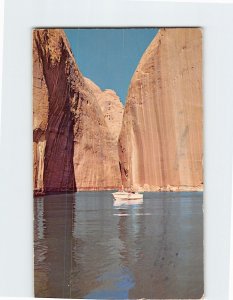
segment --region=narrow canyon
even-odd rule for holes
[[[75,60],[64,31],[59,29],[38,29],[33,31],[33,150],[34,156],[33,181],[34,195],[82,190],[104,190],[119,189],[123,185],[125,189],[131,188],[143,191],[169,191],[202,190],[203,186],[202,156],[203,151],[202,143],[202,37],[200,29],[183,28],[175,29],[160,29],[140,60],[130,83],[125,108],[114,90],[107,89],[103,91],[90,79],[83,76]]]
[[[170,28],[160,30],[145,52],[132,78],[129,89],[123,118],[123,122],[119,140],[119,153],[122,179],[124,187],[132,188],[144,191],[194,191],[203,189],[203,153],[202,84],[202,37],[201,30],[197,28]]]

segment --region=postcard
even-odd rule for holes
[[[202,32],[200,28],[99,28],[33,29],[33,160],[35,297],[98,299],[200,299],[204,292],[203,265],[203,106],[202,83]]]

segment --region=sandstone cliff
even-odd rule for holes
[[[118,139],[122,124],[122,120],[124,109],[122,102],[121,102],[119,97],[116,93],[116,92],[110,89],[107,89],[103,91],[94,83],[89,79],[85,77],[85,81],[90,89],[94,94],[103,113],[106,123],[107,124],[110,131],[116,142],[118,141]]]
[[[33,34],[33,122],[34,178],[34,190],[36,194],[40,193],[70,191],[89,189],[107,189],[120,187],[121,183],[118,154],[115,139],[111,134],[95,95],[91,92],[76,64],[68,42],[63,31],[52,29],[50,30],[35,30]]]
[[[198,190],[202,188],[203,179],[202,170],[202,80],[202,36],[200,29],[184,29],[161,29],[145,52],[132,78],[128,94],[119,141],[119,149],[120,163],[123,183],[125,187],[132,187],[148,191],[165,190]]]
[[[73,68],[69,65],[70,53],[63,32],[58,30],[35,30],[33,34],[33,131],[34,153],[34,189],[35,193],[42,192],[70,191],[75,190],[75,186],[73,162],[73,153],[74,149],[73,142],[73,123],[71,97],[72,92],[71,81],[67,79]]]

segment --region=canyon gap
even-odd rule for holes
[[[76,63],[64,32],[58,29],[42,29],[34,30],[33,37],[33,120],[34,188],[35,194],[84,190],[118,189],[123,182],[124,187],[148,191],[203,190],[202,159],[202,52],[201,48],[202,38],[200,29],[190,28],[179,29],[161,29],[143,55],[133,76],[129,87],[125,110],[119,98],[113,90],[103,91],[88,78],[83,77]]]

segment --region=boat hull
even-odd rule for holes
[[[139,200],[143,199],[143,194],[135,193],[125,193],[115,192],[117,193],[113,193],[113,198],[114,196],[115,200]]]

